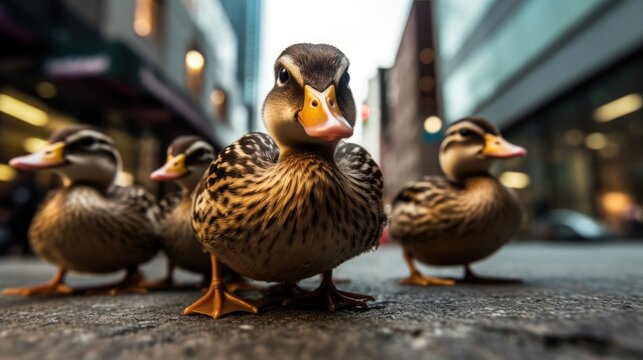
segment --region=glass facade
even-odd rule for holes
[[[553,44],[589,15],[607,0],[586,0],[584,1],[526,1],[487,39],[478,47],[452,72],[443,79],[444,105],[444,112],[446,119],[452,121],[470,113],[497,91],[500,86],[546,51]],[[484,15],[491,1],[467,2],[465,4],[476,4],[469,11],[454,12],[446,17],[440,25],[440,39],[444,38],[440,46],[440,50],[445,60],[453,56],[453,51],[458,50],[456,44],[462,44],[460,37],[471,33],[469,28],[477,16]],[[449,24],[459,25],[466,24],[449,36]],[[441,1],[439,9],[450,9],[442,4],[447,1]]]
[[[439,24],[441,31],[438,33],[440,46],[440,56],[445,61],[451,60],[458,52],[465,41],[478,24],[495,0],[438,0],[436,4],[437,8]]]
[[[641,206],[643,202],[643,84],[643,50],[622,63],[617,64],[600,75],[581,85],[504,132],[508,140],[525,146],[529,152],[528,158],[502,164],[500,171],[517,169],[529,175],[530,185],[518,192],[524,203],[529,205],[530,216],[537,218],[554,209],[572,209],[600,219],[618,234],[628,237],[640,237]]]

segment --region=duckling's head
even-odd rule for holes
[[[204,139],[197,136],[182,136],[175,139],[169,147],[167,151],[167,158],[165,164],[150,175],[150,178],[157,181],[174,181],[182,188],[188,191],[193,190],[212,161],[215,157],[215,149]]]
[[[350,78],[348,73],[349,61],[343,53],[333,46],[322,44],[295,44],[285,49],[277,59],[274,66],[275,82],[274,86],[267,96],[263,108],[263,117],[266,127],[282,151],[313,148],[325,149],[333,151],[340,139],[351,137],[356,119],[356,107],[349,84]]]
[[[496,127],[484,118],[476,117],[467,117],[452,123],[446,130],[440,149],[440,164],[445,175],[453,180],[462,180],[467,177],[474,175],[487,174],[494,159],[503,159],[526,156],[526,149],[510,143],[503,138]]]
[[[10,165],[21,170],[38,170],[51,169],[61,176],[65,186],[81,183],[107,189],[114,181],[121,165],[121,156],[115,147],[112,139],[94,127],[86,125],[74,125],[53,133],[48,140],[48,144],[40,150],[31,154],[11,159]]]

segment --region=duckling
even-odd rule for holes
[[[204,284],[209,284],[211,267],[209,255],[203,251],[203,247],[196,237],[192,229],[190,220],[192,192],[215,156],[215,150],[206,140],[198,136],[181,136],[174,140],[167,150],[167,159],[164,165],[151,174],[150,179],[158,181],[173,181],[180,187],[180,191],[168,194],[161,202],[162,215],[159,226],[162,245],[164,251],[168,258],[168,267],[166,277],[159,282],[151,285],[168,286],[174,285],[173,270],[175,266],[195,273],[202,274],[204,278]]]
[[[481,278],[472,272],[469,264],[489,256],[510,240],[519,227],[522,217],[522,209],[514,194],[488,172],[493,160],[526,156],[526,150],[508,142],[502,137],[497,128],[485,119],[477,117],[468,117],[452,123],[447,129],[440,147],[439,159],[441,167],[446,177],[430,176],[409,183],[402,188],[393,200],[389,230],[391,237],[402,244],[406,263],[412,273],[400,283],[410,285],[451,285],[454,281],[425,276],[420,273],[414,265],[414,258],[425,264],[440,266],[465,265],[465,282],[502,282],[502,279]]]
[[[30,225],[29,236],[34,252],[42,258],[58,267],[56,274],[47,284],[33,287],[5,289],[2,293],[8,295],[38,295],[69,294],[73,290],[64,284],[67,271],[89,273],[108,273],[126,269],[126,277],[121,283],[109,288],[111,293],[125,289],[132,289],[142,279],[137,267],[152,258],[159,249],[157,222],[160,212],[153,195],[138,186],[121,187],[114,183],[121,166],[121,157],[110,138],[95,128],[87,125],[75,125],[53,133],[44,149],[29,155],[13,158],[9,164],[15,168],[28,171],[53,170],[62,180],[63,186],[51,191],[41,205]]]
[[[348,58],[334,46],[318,44],[297,44],[284,49],[274,65],[275,83],[263,105],[263,121],[270,134],[252,133],[244,136],[224,149],[211,165],[195,191],[192,225],[204,247],[210,252],[213,265],[212,283],[206,295],[184,310],[184,314],[201,313],[215,318],[233,311],[258,312],[258,303],[231,294],[223,287],[218,274],[219,262],[223,263],[242,275],[256,280],[291,283],[319,274],[324,275],[317,290],[285,300],[284,304],[322,305],[332,311],[338,306],[367,306],[365,301],[373,297],[338,290],[333,283],[332,272],[334,268],[351,258],[376,247],[386,219],[382,202],[382,173],[367,151],[360,146],[340,141],[351,136],[356,119],[356,109],[349,83]]]

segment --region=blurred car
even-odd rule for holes
[[[596,220],[591,217],[576,211],[567,209],[558,209],[549,212],[535,220],[532,226],[532,238],[540,240],[588,241],[592,241],[605,240],[617,237],[618,236]]]

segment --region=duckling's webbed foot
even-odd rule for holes
[[[235,293],[238,291],[262,291],[263,287],[254,284],[249,281],[245,278],[240,275],[234,273],[229,277],[232,277],[230,281],[226,282],[226,289],[231,293]]]
[[[293,298],[305,294],[309,293],[309,291],[302,288],[295,282],[285,282],[276,285],[270,286],[264,289],[263,292],[265,296],[274,297],[289,298]]]
[[[450,279],[443,279],[424,275],[418,272],[412,273],[409,276],[401,280],[400,279],[400,284],[404,285],[425,286],[447,286],[452,285],[456,282]]]
[[[463,279],[457,281],[458,283],[477,284],[487,284],[491,285],[494,284],[498,285],[507,284],[517,284],[522,283],[522,280],[513,278],[487,277],[480,276],[476,274],[471,270],[470,265],[466,264],[465,267],[465,274]]]
[[[201,314],[209,316],[215,319],[226,314],[234,312],[251,312],[257,315],[259,304],[254,301],[236,296],[227,291],[223,282],[221,281],[219,273],[219,265],[215,255],[211,255],[212,270],[213,272],[210,287],[205,295],[184,310],[184,315],[195,314]]]
[[[141,287],[152,290],[153,289],[157,290],[158,289],[168,289],[175,288],[176,284],[175,283],[173,274],[175,266],[172,261],[168,259],[165,277],[155,280],[146,281],[142,281],[140,284]]]
[[[48,283],[31,287],[17,288],[9,288],[2,290],[1,294],[6,295],[18,296],[57,295],[70,295],[73,291],[71,288],[64,284],[64,280],[66,273],[66,269],[59,268],[53,278]]]
[[[316,290],[297,296],[293,298],[284,300],[282,304],[285,306],[290,305],[304,305],[318,307],[324,307],[331,311],[335,311],[339,307],[359,307],[368,308],[366,301],[372,301],[376,299],[368,295],[354,293],[338,290],[335,286],[332,279],[332,271],[328,271],[323,274],[323,278],[321,284]]]
[[[148,292],[148,290],[144,285],[145,282],[142,274],[137,267],[128,269],[124,279],[114,284],[87,289],[87,293],[92,295],[101,294],[105,294],[114,296],[120,294],[128,294],[132,293],[139,294],[144,294]]]
[[[410,275],[399,282],[403,285],[428,286],[445,286],[452,285],[456,282],[450,279],[444,279],[422,275],[419,271],[415,266],[413,262],[413,256],[408,250],[404,250],[403,254],[407,265],[410,271]]]

